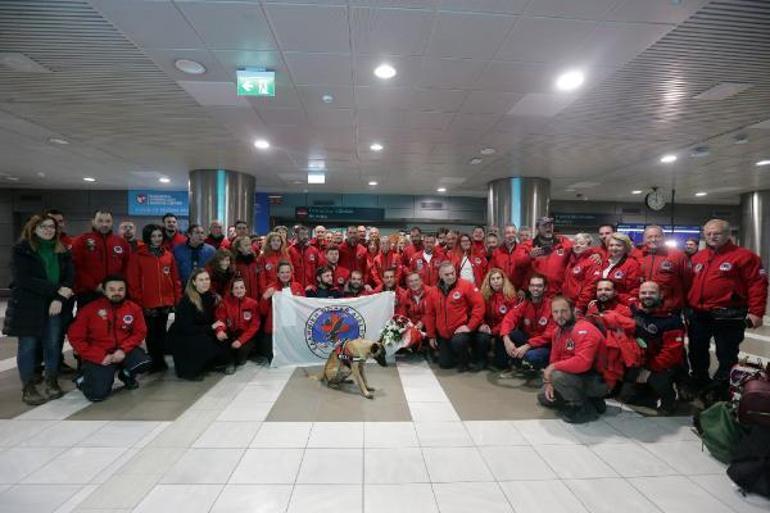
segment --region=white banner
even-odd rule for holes
[[[322,364],[328,357],[337,341],[354,339],[359,337],[377,341],[382,329],[394,314],[395,295],[392,291],[356,298],[332,299],[323,299],[302,297],[279,293],[273,296],[272,307],[274,328],[273,337],[273,366],[300,365],[298,366]]]

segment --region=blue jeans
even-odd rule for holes
[[[42,348],[46,377],[57,377],[59,368],[61,355],[61,349],[59,345],[59,337],[61,329],[62,315],[49,316],[43,328],[43,336],[19,336],[18,341],[17,365],[22,383],[26,384],[34,378],[34,373],[38,358],[38,350]]]

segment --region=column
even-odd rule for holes
[[[206,226],[212,220],[219,219],[226,228],[238,220],[243,220],[252,226],[254,214],[255,177],[241,172],[221,169],[201,169],[189,171],[190,223],[197,223]]]
[[[501,229],[507,224],[514,224],[519,228],[527,226],[534,232],[537,219],[548,214],[550,198],[550,181],[544,178],[522,177],[496,179],[488,183],[488,206],[487,223],[491,226],[496,226]]]
[[[763,262],[765,269],[769,269],[770,259],[770,216],[770,190],[745,193],[741,195],[741,226],[739,243],[743,246],[759,255]],[[770,306],[765,315],[770,315]]]

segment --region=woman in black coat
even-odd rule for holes
[[[7,335],[18,337],[17,366],[23,386],[23,401],[33,406],[64,395],[58,383],[58,375],[61,353],[58,342],[62,326],[62,307],[73,295],[74,272],[71,254],[59,240],[57,221],[51,215],[33,215],[23,228],[21,239],[12,249],[11,267],[12,271],[11,296],[7,309],[4,330]],[[38,355],[42,353],[45,365],[46,383],[46,398],[38,391],[34,382],[34,373]]]
[[[175,319],[169,333],[169,339],[172,349],[176,373],[179,378],[200,381],[204,372],[217,364],[224,365],[227,361],[227,354],[223,345],[216,340],[215,330],[221,323],[216,321],[215,313],[219,298],[211,290],[211,281],[208,272],[203,269],[196,269],[191,274],[185,289],[184,295],[175,310]]]

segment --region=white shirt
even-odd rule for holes
[[[464,279],[474,284],[475,284],[475,277],[473,271],[472,265],[469,259],[465,256],[463,256],[460,267],[460,278]]]
[[[423,252],[423,256],[424,260],[428,263],[430,263],[433,255],[434,254],[430,253]]]

